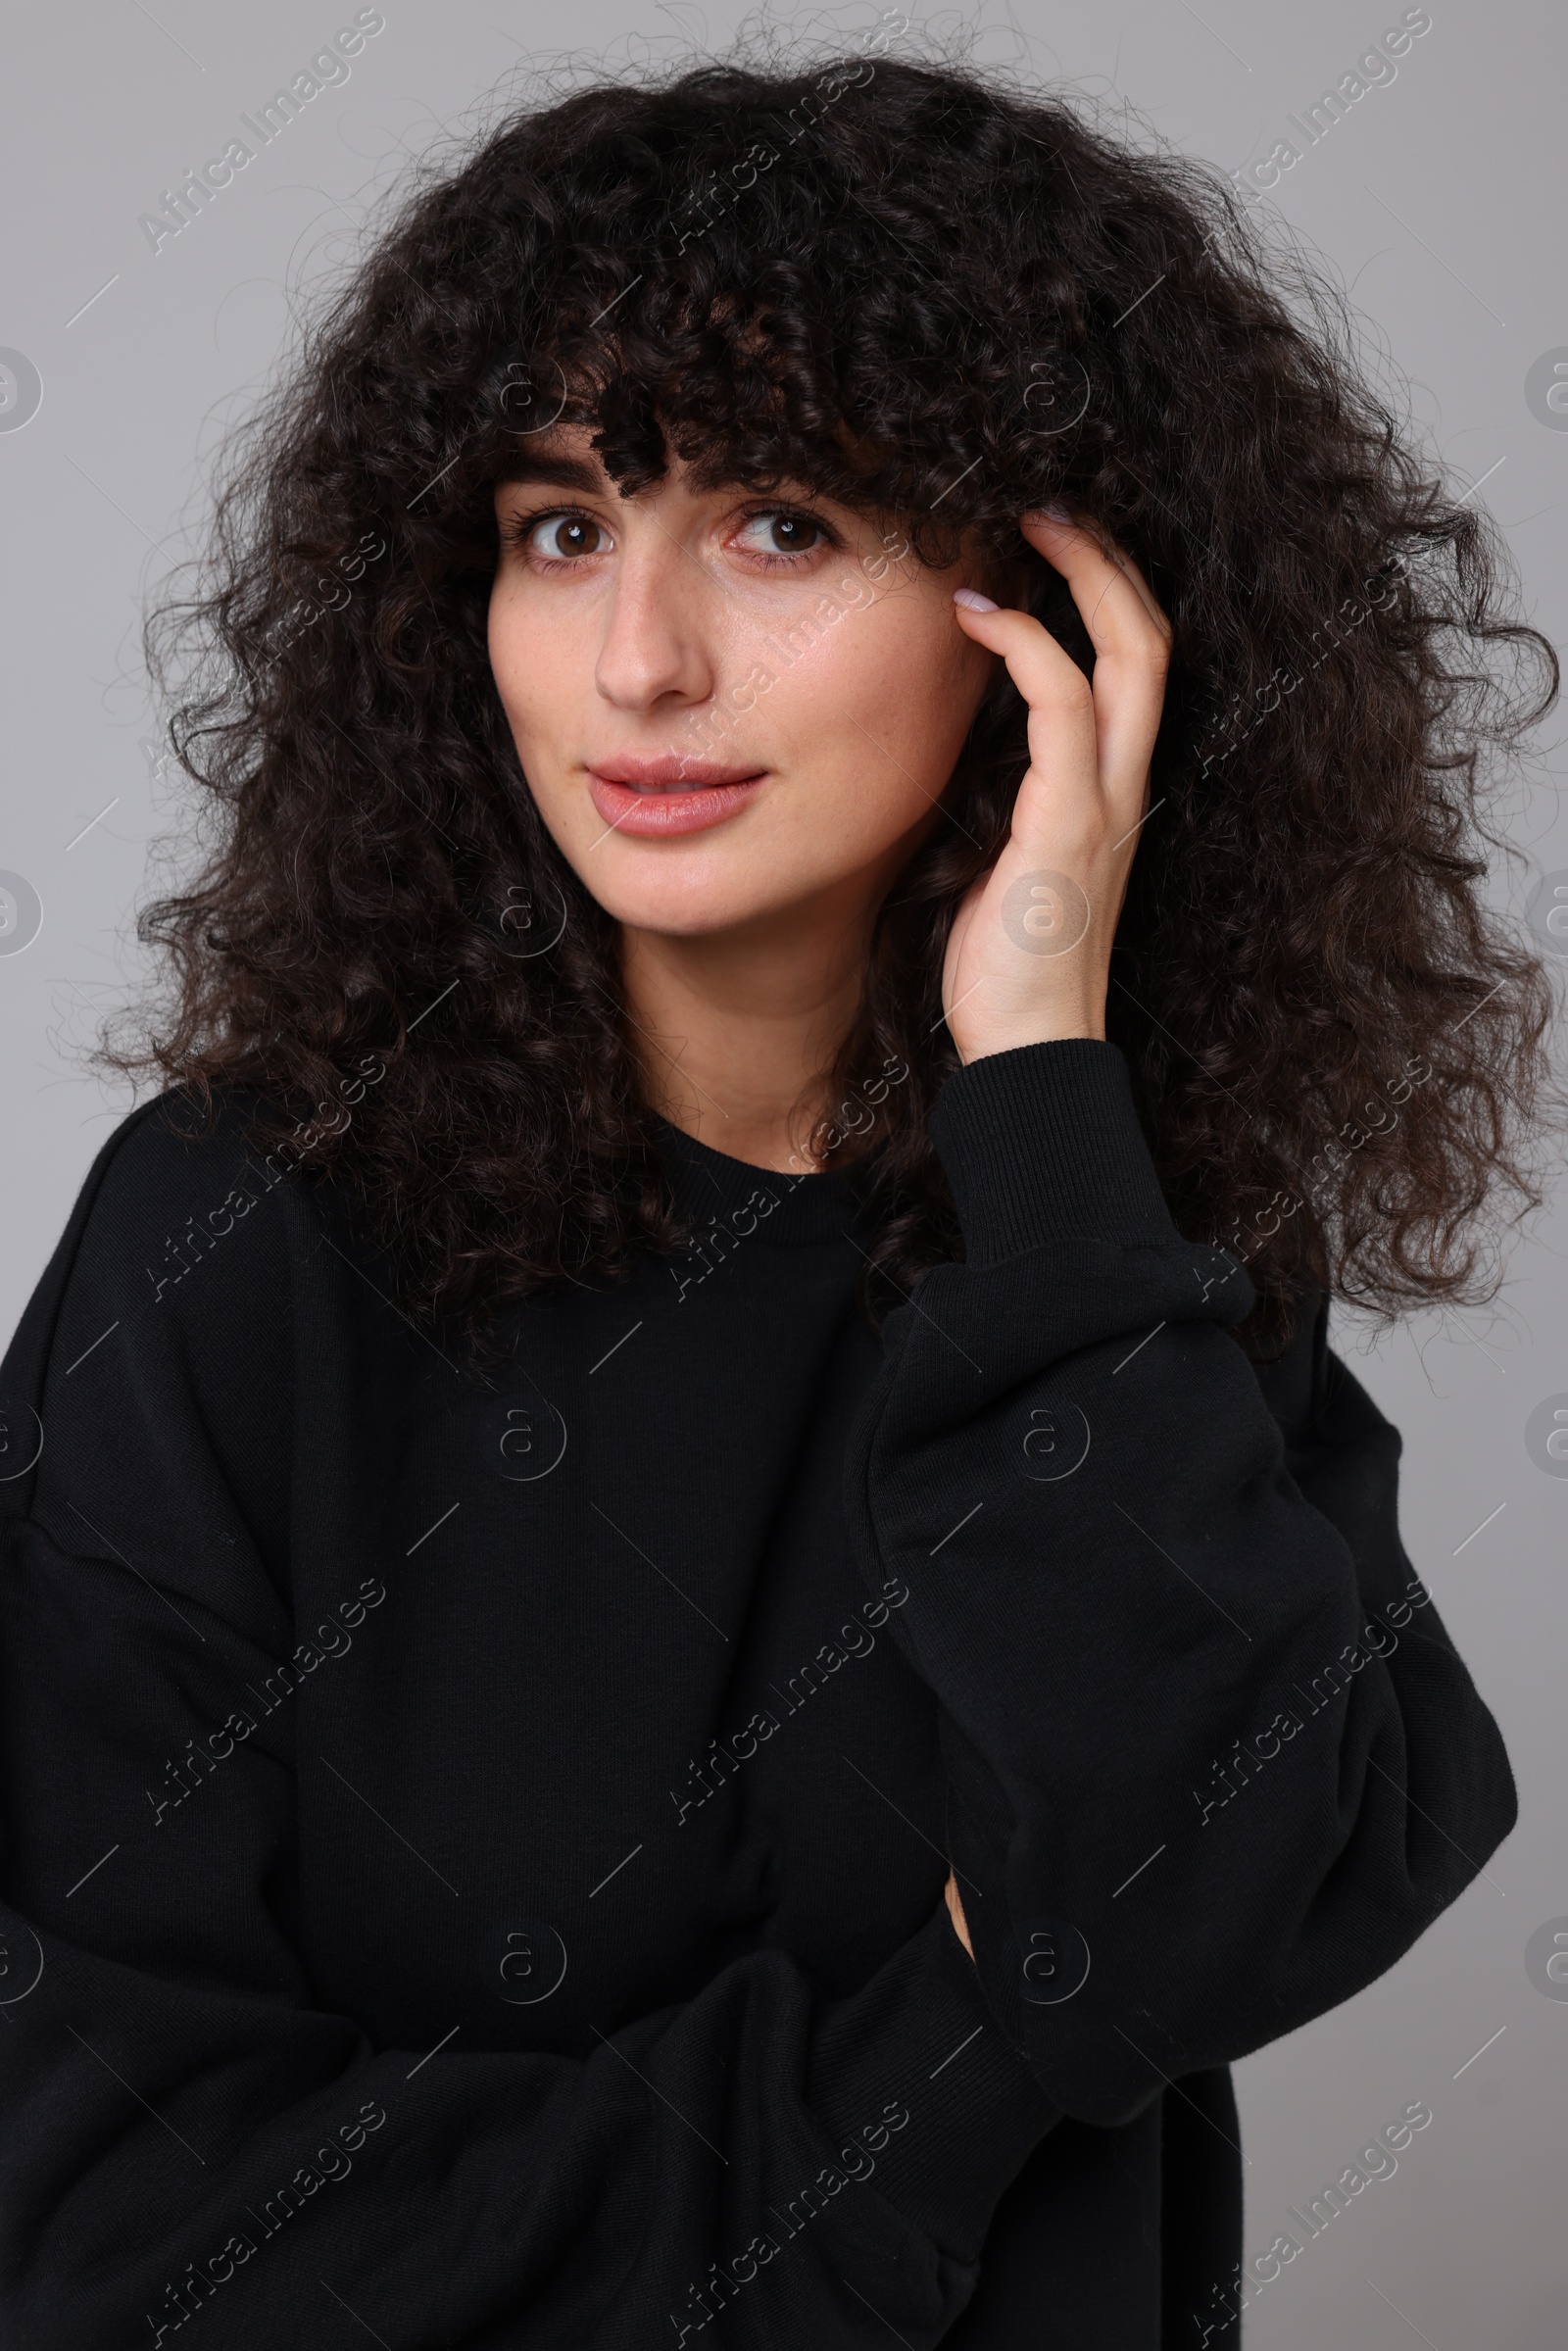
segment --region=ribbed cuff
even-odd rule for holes
[[[829,2006],[812,2046],[807,2101],[838,2147],[866,2149],[892,2112],[902,2106],[909,2118],[875,2151],[868,2182],[947,2251],[963,2262],[977,2259],[997,2204],[1036,2145],[1060,2116],[996,2021],[944,1903],[920,1932],[901,1947],[861,1990]]]
[[[1119,1048],[1107,1041],[1075,1038],[1035,1044],[981,1057],[950,1076],[931,1114],[930,1135],[954,1193],[969,1265],[990,1265],[1066,1236],[1158,1243],[1179,1239],[1138,1118],[1129,1067]]]

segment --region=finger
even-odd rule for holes
[[[1029,613],[1002,606],[980,611],[967,600],[974,592],[960,589],[955,596],[953,611],[967,634],[1003,659],[1010,676],[1031,710],[1049,709],[1068,718],[1083,711],[1092,715],[1092,689],[1081,666],[1043,623]]]
[[[1100,721],[1101,756],[1108,786],[1115,791],[1134,769],[1141,775],[1150,760],[1162,710],[1172,630],[1134,562],[1119,549],[1104,550],[1086,528],[1032,514],[1021,520],[1026,537],[1065,579],[1097,651],[1094,691]]]
[[[1130,650],[1147,640],[1149,633],[1168,646],[1172,626],[1135,561],[1121,547],[1107,549],[1084,526],[1042,512],[1030,512],[1020,518],[1020,529],[1033,547],[1066,578],[1098,655],[1103,650]]]
[[[1080,797],[1086,821],[1084,847],[1088,847],[1099,828],[1099,741],[1096,703],[1090,683],[1077,662],[1038,620],[1028,613],[1006,609],[980,612],[955,601],[954,611],[966,634],[1002,658],[1028,710],[1030,772],[1014,812],[1014,834],[1027,827],[1030,814],[1050,812],[1058,839],[1064,848],[1072,845],[1061,829],[1065,819],[1070,825],[1073,794]]]

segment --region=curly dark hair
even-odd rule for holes
[[[492,495],[523,436],[554,418],[584,424],[623,492],[658,481],[674,452],[705,480],[774,489],[786,475],[900,528],[926,561],[979,546],[1088,669],[1094,658],[1061,579],[1021,542],[1019,512],[1057,499],[1139,561],[1175,629],[1151,802],[1114,950],[1108,1031],[1130,1059],[1155,1163],[1181,1230],[1246,1259],[1257,1296],[1245,1337],[1278,1339],[1305,1290],[1328,1289],[1386,1318],[1407,1304],[1484,1295],[1483,1209],[1543,1200],[1521,1140],[1548,1103],[1548,973],[1485,907],[1480,789],[1557,695],[1550,643],[1518,619],[1496,530],[1405,440],[1359,361],[1349,309],[1310,264],[1271,246],[1217,170],[1112,136],[1083,107],[961,62],[844,56],[790,72],[720,62],[631,86],[606,80],[511,116],[405,191],[225,468],[198,579],[149,620],[149,661],[173,710],[169,738],[215,818],[201,874],[143,911],[139,936],[165,952],[163,998],[104,1058],[213,1102],[250,1087],[263,1141],[349,1097],[348,1071],[385,1069],[301,1147],[393,1256],[410,1312],[476,1333],[501,1300],[624,1269],[630,1251],[691,1238],[671,1200],[620,995],[617,928],[554,847],[522,775],[488,664],[485,616],[498,546]],[[927,1117],[956,1055],[941,1020],[941,955],[960,895],[1000,851],[1026,758],[1023,703],[999,666],[929,835],[888,894],[828,1100],[902,1059],[909,1076],[825,1137],[861,1165],[882,1212],[867,1312],[961,1246]]]

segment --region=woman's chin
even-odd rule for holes
[[[629,930],[691,938],[737,930],[788,916],[820,888],[820,878],[802,875],[796,884],[772,857],[720,858],[694,840],[687,855],[677,857],[677,843],[658,844],[655,858],[617,858],[617,871],[595,870],[591,859],[584,879],[605,910]]]

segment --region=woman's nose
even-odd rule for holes
[[[684,707],[706,701],[712,692],[715,671],[714,631],[719,623],[722,590],[698,558],[665,533],[662,544],[632,549],[621,558],[612,586],[595,676],[599,695],[619,709],[648,710],[669,697]]]

